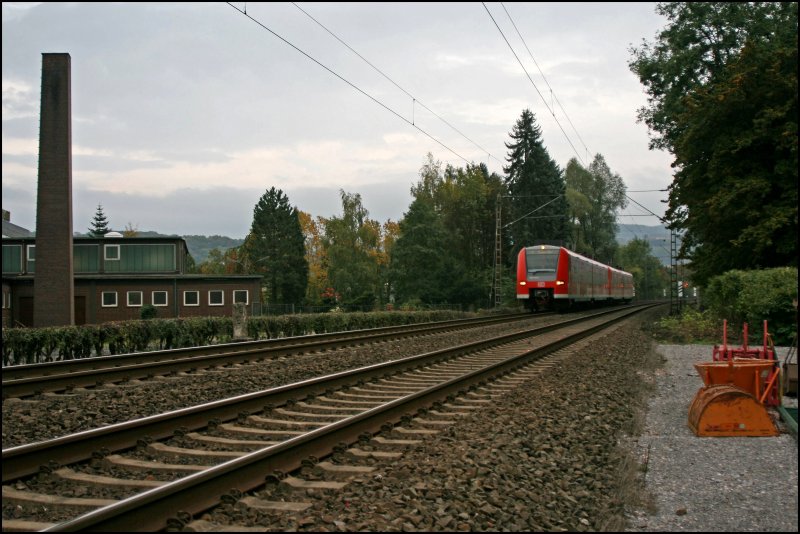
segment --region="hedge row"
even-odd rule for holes
[[[91,325],[39,328],[3,328],[2,333],[2,349],[3,365],[30,364],[90,357],[105,354],[121,354],[147,350],[168,349],[228,342],[233,338],[232,318],[203,317],[201,318],[137,320]],[[388,326],[462,318],[468,314],[452,311],[421,311],[415,312],[330,313],[251,317],[247,319],[247,334],[254,339],[264,339]]]

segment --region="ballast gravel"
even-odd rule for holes
[[[702,381],[692,364],[711,361],[713,347],[709,345],[659,345],[657,350],[665,365],[656,372],[656,390],[649,403],[646,426],[634,445],[643,467],[646,490],[652,494],[654,509],[649,513],[638,511],[630,514],[629,531],[643,531],[796,532],[798,527],[798,451],[796,438],[786,432],[785,424],[777,424],[784,432],[776,437],[703,438],[695,436],[687,425],[688,408]],[[782,360],[788,349],[778,347],[776,355]]]
[[[375,462],[376,473],[353,480],[343,490],[299,495],[314,506],[301,514],[264,514],[232,504],[221,505],[200,518],[217,524],[256,525],[282,531],[620,531],[797,531],[797,443],[787,433],[775,438],[696,438],[686,426],[688,406],[701,383],[691,363],[710,360],[710,346],[656,346],[634,320],[583,348],[576,357],[524,383],[485,408],[460,418],[442,433],[427,438],[395,462]],[[37,400],[3,402],[3,447],[21,444],[295,380],[386,359],[387,354],[399,357],[465,341],[477,334],[464,332],[394,344],[348,349],[277,362],[258,374],[251,366],[168,381]],[[489,327],[491,335],[500,335],[511,328]],[[273,490],[266,486],[258,492],[267,499]]]

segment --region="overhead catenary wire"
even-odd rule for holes
[[[536,85],[503,32],[489,10],[485,3],[482,3],[487,13],[490,17],[508,46],[512,53],[519,63],[529,80],[536,90],[543,102],[545,106],[551,114],[575,153],[581,163],[585,165],[574,145],[555,115],[544,96]],[[533,61],[543,78],[545,83],[566,117],[588,154],[588,148],[555,94],[541,69],[532,54],[526,42],[517,27],[513,19],[503,3],[501,1],[501,5],[506,13],[510,21]],[[661,222],[666,223],[665,219],[657,215],[636,201],[626,194],[627,198],[641,207]],[[660,192],[666,190],[651,190]],[[644,192],[651,192],[651,191],[641,191]]]
[[[428,137],[444,148],[458,157],[466,163],[470,163],[467,159],[421,128],[379,100],[362,89],[316,59],[244,11],[235,6],[231,3],[227,2],[228,5],[297,51],[330,73],[379,105]]]
[[[557,125],[564,135],[582,165],[586,166],[586,165],[566,132],[557,118],[555,114],[548,104],[547,101],[533,80],[522,62],[489,10],[484,1],[482,4],[499,32],[525,73],[527,77],[542,100],[545,106],[551,114]]]
[[[563,106],[547,80],[545,75],[533,56],[533,55],[524,38],[519,30],[510,14],[502,1],[501,4],[517,34],[524,45],[529,55],[539,71],[551,94],[562,111],[567,120],[583,146],[587,154],[587,160],[588,158],[589,150],[579,133],[572,122]]]
[[[415,122],[414,117],[414,109],[415,105],[419,105],[445,124],[490,157],[501,163],[503,163],[485,149],[427,106],[380,69],[353,48],[335,33],[294,2],[292,2],[293,5],[343,45],[391,83],[410,98],[412,99],[412,126]]]

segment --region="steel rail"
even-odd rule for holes
[[[218,504],[223,496],[235,492],[247,492],[265,483],[266,477],[276,471],[288,472],[300,467],[303,460],[311,456],[318,458],[325,457],[333,451],[332,443],[353,444],[364,432],[375,433],[389,423],[397,423],[411,410],[437,402],[455,393],[498,376],[503,375],[605,328],[647,308],[640,307],[620,312],[610,320],[486,367],[446,381],[280,443],[257,451],[115,503],[46,529],[46,531],[156,531],[167,527],[167,521],[179,512],[192,515],[200,513]]]
[[[260,412],[267,405],[272,405],[356,382],[389,375],[422,365],[452,358],[499,344],[544,333],[614,312],[605,311],[554,324],[453,347],[362,367],[247,394],[85,431],[48,440],[9,448],[2,450],[3,483],[37,473],[41,466],[51,461],[61,464],[73,463],[91,458],[92,452],[102,450],[117,451],[133,447],[145,436],[155,440],[171,437],[178,428],[193,430],[205,427],[212,420],[223,422],[235,419],[242,413]]]
[[[304,352],[326,350],[359,343],[372,343],[405,336],[439,332],[456,328],[467,328],[479,325],[487,325],[530,318],[531,314],[513,314],[500,317],[447,321],[443,323],[428,323],[304,336],[161,351],[157,351],[19,366],[3,368],[2,394],[4,398],[29,396],[46,391],[59,391],[77,387],[95,386],[104,383],[125,381],[198,369],[244,362]]]
[[[506,342],[541,334],[610,313],[615,311],[605,311],[598,313],[520,332],[440,350],[358,368],[208,403],[93,429],[40,442],[2,449],[3,483],[37,473],[41,466],[51,461],[62,465],[90,459],[93,451],[109,450],[113,452],[133,447],[145,436],[155,440],[170,438],[179,427],[194,430],[207,426],[212,419],[224,422],[236,419],[240,413],[249,413],[262,411],[266,405],[273,405],[306,395],[315,394],[358,381],[381,377],[429,363],[448,359]]]

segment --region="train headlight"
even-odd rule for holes
[[[557,280],[556,283],[556,285],[564,285],[565,283],[565,282],[561,280]]]
[[[520,284],[521,286],[525,286],[526,284],[526,282],[525,281],[521,281]]]

